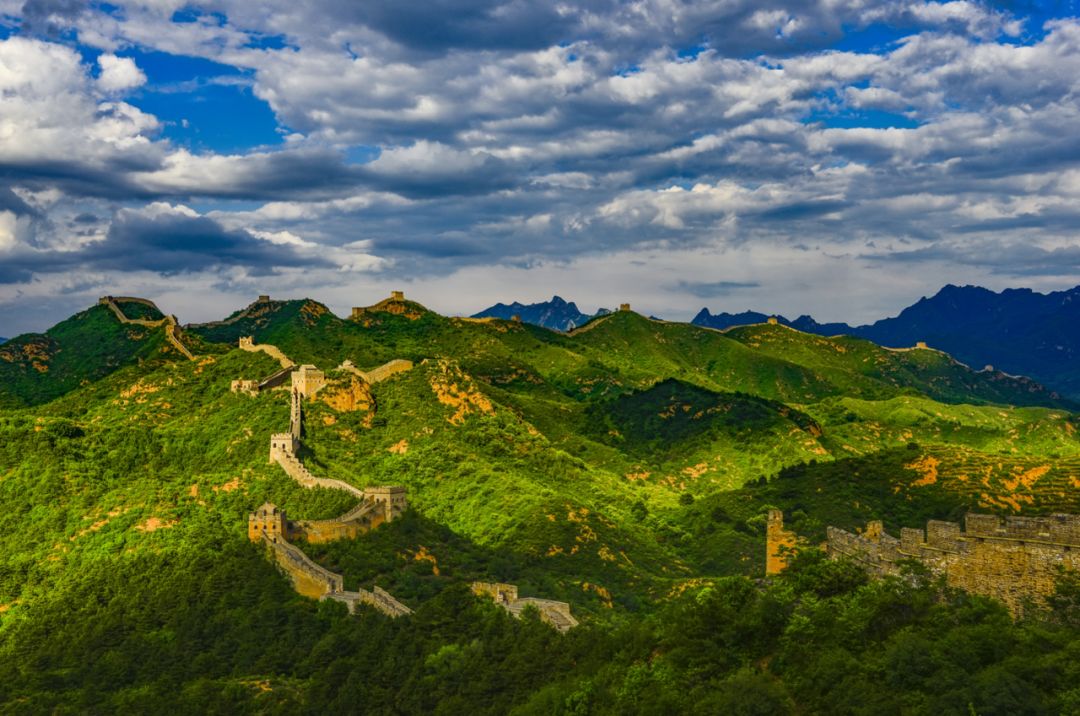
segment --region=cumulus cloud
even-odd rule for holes
[[[446,282],[478,269],[508,278],[507,291],[521,285],[519,267],[574,281],[594,257],[621,256],[629,267],[667,252],[683,257],[657,285],[675,300],[767,296],[770,260],[815,267],[814,283],[785,268],[776,278],[825,295],[838,289],[828,272],[902,296],[932,291],[925,281],[993,280],[1004,275],[1063,281],[1078,268],[1070,253],[1079,221],[1080,21],[1061,17],[1042,25],[997,6],[971,0],[881,2],[877,0],[639,0],[553,4],[536,0],[442,0],[424,5],[422,23],[413,7],[327,0],[275,0],[260,4],[221,0],[202,9],[179,2],[120,2],[116,12],[56,0],[26,0],[22,32],[0,42],[0,249],[9,260],[2,280],[19,281],[76,266],[105,275],[183,273],[185,282],[212,275],[221,287],[250,290],[252,277],[299,267],[330,292],[354,272]],[[140,108],[140,94],[153,91],[132,47],[203,58],[237,68],[239,81],[272,110],[287,141],[225,152],[166,138],[168,124]],[[894,33],[878,45],[858,40],[860,31],[886,26]],[[698,266],[717,259],[745,262],[740,271],[710,272]],[[909,280],[879,267],[917,265],[922,278]],[[626,286],[647,280],[628,268]]]
[[[97,60],[100,69],[100,73],[97,82],[98,86],[106,92],[118,92],[135,88],[143,85],[146,81],[146,76],[131,58],[125,57],[118,57],[112,54],[101,54]]]

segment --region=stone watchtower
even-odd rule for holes
[[[404,291],[392,291],[391,294],[390,299],[394,301],[405,301]]]
[[[627,312],[631,311],[631,304],[629,303],[622,303],[621,305],[620,303],[619,311],[623,312]]]
[[[392,486],[377,486],[366,488],[364,492],[365,497],[381,504],[385,512],[385,521],[389,522],[400,517],[408,509],[407,492],[405,486],[394,485]]]
[[[242,350],[252,350],[254,346],[254,340],[253,336],[245,336],[239,338],[239,348]]]
[[[766,575],[778,574],[787,567],[788,551],[794,548],[796,542],[794,533],[784,529],[783,512],[776,509],[770,509],[767,514],[766,555]]]
[[[270,302],[270,296],[268,295],[259,295],[257,302],[261,304],[265,304]]]
[[[273,465],[278,455],[292,457],[296,455],[299,447],[299,439],[291,433],[276,433],[271,435],[271,439],[269,455],[269,463]]]
[[[772,325],[778,325],[778,321],[777,317],[773,316],[767,318],[767,324]]]
[[[249,540],[257,542],[264,538],[274,542],[287,538],[287,522],[285,512],[271,503],[265,503],[254,512],[249,514],[248,533]]]
[[[303,365],[291,374],[293,389],[297,391],[306,398],[313,398],[320,389],[325,386],[326,381],[324,372],[320,370],[314,365]]]

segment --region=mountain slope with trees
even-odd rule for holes
[[[108,310],[83,312],[47,332],[66,351],[93,337],[100,360],[39,372],[32,406],[18,381],[0,388],[13,406],[0,415],[0,704],[11,713],[190,710],[211,712],[356,710],[375,713],[710,713],[768,706],[768,712],[836,713],[865,702],[888,712],[937,713],[972,704],[981,714],[998,702],[1011,713],[1056,713],[1078,702],[1070,653],[1077,634],[1070,583],[1063,582],[1059,608],[1013,626],[1001,605],[950,592],[926,577],[872,584],[843,564],[823,563],[810,552],[791,574],[762,586],[765,513],[776,506],[812,545],[828,524],[849,528],[883,517],[890,529],[954,517],[969,509],[1002,513],[1080,512],[1080,424],[1068,405],[1026,382],[969,370],[936,351],[888,351],[861,339],[826,339],[774,325],[720,332],[619,311],[568,334],[513,321],[446,318],[408,301],[383,302],[342,320],[314,300],[258,303],[224,323],[185,327],[197,360],[185,360],[150,337],[133,339]],[[345,576],[346,588],[382,586],[416,611],[397,621],[299,597],[246,535],[248,513],[267,500],[305,519],[331,518],[352,506],[338,491],[302,489],[266,458],[269,436],[289,423],[287,388],[250,396],[229,391],[232,380],[267,376],[280,368],[272,357],[236,348],[247,335],[326,371],[330,385],[304,407],[304,462],[314,474],[357,485],[403,484],[409,493],[407,516],[358,539],[304,547],[313,560]],[[568,601],[583,625],[562,637],[532,616],[519,622],[467,592],[471,580],[515,582],[523,594]],[[345,359],[366,370],[398,357],[414,361],[413,369],[368,387],[339,366]],[[882,687],[882,670],[909,657],[915,644],[929,663]],[[998,650],[972,661],[954,647],[992,633],[1007,640]],[[833,688],[840,668],[849,687]]]

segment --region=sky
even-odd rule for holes
[[[750,309],[857,323],[888,316],[948,283],[1058,290],[1080,283],[1080,5],[1077,0],[1004,2],[877,0],[587,0],[572,3],[547,0],[217,0],[213,2],[0,0],[0,336],[43,329],[109,294],[147,296],[185,322],[220,319],[264,293],[277,298],[315,297],[341,314],[398,290],[444,314],[471,314],[499,301],[539,302],[557,293],[587,311],[628,302],[642,312],[685,321],[705,305],[714,312]]]

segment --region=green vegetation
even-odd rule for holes
[[[934,351],[887,352],[862,340],[818,338],[770,325],[722,333],[618,312],[568,336],[517,323],[444,318],[405,301],[397,314],[373,306],[357,320],[341,320],[313,301],[257,303],[223,323],[188,327],[184,337],[199,359],[179,360],[160,329],[121,325],[107,308],[98,305],[37,336],[22,336],[0,351],[0,602],[0,711],[25,712],[278,711],[425,713],[785,713],[1058,713],[1080,704],[1075,688],[1075,609],[1065,589],[1055,610],[1013,625],[998,605],[949,592],[924,576],[869,584],[843,566],[814,560],[767,586],[752,581],[763,572],[765,511],[784,508],[790,527],[814,544],[829,524],[849,528],[880,518],[891,531],[976,510],[999,513],[1080,512],[1080,442],[1071,408],[1027,382],[972,372]],[[303,546],[312,559],[345,575],[347,588],[383,586],[417,612],[398,621],[299,598],[246,535],[247,513],[267,500],[306,520],[337,516],[353,505],[342,492],[302,489],[267,459],[268,437],[288,424],[287,388],[250,396],[229,392],[232,380],[262,378],[280,369],[271,357],[230,348],[248,334],[326,372],[331,384],[305,405],[303,461],[313,473],[358,485],[403,484],[409,491],[409,514],[357,540]],[[563,638],[533,618],[518,622],[466,593],[471,580],[514,582],[524,595],[567,600],[584,625]],[[415,361],[415,368],[371,387],[335,367],[347,358],[365,371],[398,357]]]

